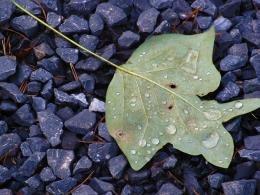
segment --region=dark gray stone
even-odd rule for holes
[[[41,14],[41,7],[35,2],[31,0],[16,0],[17,3],[27,10],[33,14],[37,15]]]
[[[89,171],[91,169],[92,165],[92,161],[86,156],[82,156],[78,162],[76,164],[73,170],[73,174],[77,174],[82,172]]]
[[[173,184],[171,183],[166,183],[162,185],[159,190],[156,194],[157,195],[182,195],[183,193],[182,191]]]
[[[249,136],[244,138],[244,140],[245,148],[251,150],[260,150],[260,135],[257,135],[253,136]]]
[[[76,33],[87,33],[89,30],[89,26],[88,21],[81,17],[75,15],[71,15],[69,18],[65,19],[63,23],[59,26],[59,30],[63,33],[67,34]]]
[[[229,19],[225,18],[222,16],[218,17],[214,22],[215,30],[218,32],[225,31],[229,30],[232,25],[231,21]]]
[[[27,140],[21,144],[20,148],[22,152],[23,156],[30,156],[36,152],[45,152],[48,150],[50,146],[48,142],[43,138],[37,137],[33,137],[31,138],[27,138]]]
[[[194,1],[191,5],[191,7],[195,9],[199,9],[203,12],[208,14],[212,16],[215,16],[217,11],[217,7],[209,0],[198,0]]]
[[[87,15],[91,13],[96,7],[100,1],[100,0],[71,0],[66,4],[66,8],[70,11],[68,12],[79,15]]]
[[[225,175],[224,175],[220,173],[215,173],[213,174],[208,176],[208,182],[211,188],[219,189],[221,188],[221,184],[225,181]]]
[[[19,103],[24,103],[22,102],[26,101],[26,96],[21,93],[19,89],[16,85],[12,83],[0,82],[0,90],[3,90],[5,92],[5,96],[8,97],[14,101],[14,102]]]
[[[123,10],[121,8],[114,5],[110,3],[102,3],[97,6],[96,13],[100,15],[104,20],[108,26],[115,26],[123,24],[127,21],[127,16]]]
[[[0,136],[4,134],[8,131],[8,126],[6,122],[1,120],[0,121]]]
[[[245,80],[243,86],[244,93],[249,94],[247,93],[258,91],[260,91],[260,80],[258,78],[254,78],[256,79]]]
[[[38,22],[35,20],[30,16],[26,15],[24,15],[16,17],[11,20],[11,25],[14,29],[23,33],[27,36],[30,37],[34,36],[37,32],[39,27]]]
[[[31,73],[30,80],[33,81],[38,81],[44,83],[45,83],[54,77],[53,76],[51,73],[44,69],[40,68],[36,70]]]
[[[85,194],[92,195],[97,195],[99,194],[90,187],[91,186],[85,185],[84,184],[82,185],[74,191],[73,190],[72,195],[87,195]]]
[[[23,106],[18,109],[15,113],[13,117],[15,122],[20,125],[23,126],[29,127],[30,125],[34,124],[35,120],[35,117],[33,112],[29,104],[24,104]]]
[[[69,177],[67,178],[53,182],[46,187],[46,191],[50,193],[50,194],[61,195],[67,194],[75,185],[76,187],[77,182],[78,181],[74,178]]]
[[[89,27],[92,33],[92,34],[97,36],[101,34],[104,28],[104,22],[100,15],[96,14],[92,14],[89,19]]]
[[[39,123],[41,130],[48,140],[52,146],[56,146],[61,143],[60,136],[62,135],[63,131],[63,123],[59,117],[52,113],[47,111],[43,111],[37,113]]]
[[[34,52],[35,55],[38,60],[39,60],[47,56],[50,56],[54,54],[54,51],[52,49],[47,43],[44,42],[40,44],[33,48]],[[38,62],[37,63],[38,65]]]
[[[51,168],[49,167],[45,167],[45,169],[44,167],[40,173],[40,177],[42,181],[47,182],[48,182],[56,180],[56,177],[53,173]]]
[[[159,9],[163,9],[172,7],[172,5],[174,1],[175,0],[149,0],[150,3],[154,8]]]
[[[46,100],[41,97],[32,97],[32,106],[35,112],[39,112],[45,110],[46,108]]]
[[[10,189],[0,189],[0,194],[3,195],[13,195],[12,190]]]
[[[109,160],[108,162],[108,166],[110,173],[113,177],[113,178],[118,179],[122,178],[126,167],[128,163],[126,159],[123,155],[119,155],[119,156],[114,157]]]
[[[103,144],[90,144],[88,148],[88,155],[93,161],[97,163],[102,162],[104,162],[117,155],[118,153],[118,148],[116,144],[114,143],[105,143]]]
[[[81,45],[89,50],[94,52],[96,49],[99,42],[99,40],[97,36],[91,35],[82,35],[79,40],[79,42]],[[86,52],[82,51],[81,51],[83,54],[88,55]]]
[[[110,133],[109,133],[105,123],[99,123],[98,128],[98,135],[102,138],[109,142],[112,142],[113,140],[113,139],[110,135]]]
[[[60,25],[62,20],[62,16],[61,16],[54,12],[48,12],[47,15],[47,20],[46,20],[49,25],[55,28],[59,26]]]
[[[226,101],[227,101],[233,98],[238,96],[240,92],[240,88],[239,87],[236,83],[232,82],[228,82],[224,87],[224,89],[217,94],[216,99],[223,102]]]
[[[85,110],[82,111],[66,121],[65,122],[64,124],[67,129],[75,133],[80,134],[85,134],[95,125],[96,121],[96,114],[85,109]]]
[[[212,22],[212,17],[202,16],[198,16],[197,19],[197,21],[199,28],[204,30],[209,28]]]
[[[16,62],[16,57],[12,56],[1,56],[0,59],[0,81],[2,81],[6,79],[12,75],[15,74],[16,70],[17,63]]]
[[[141,13],[138,19],[137,24],[138,27],[141,32],[146,33],[151,33],[153,31],[157,21],[158,15],[159,17],[160,12],[158,11],[154,8],[151,8]]]
[[[244,66],[246,65],[247,60],[242,56],[230,55],[228,55],[220,61],[220,67],[222,71],[229,71],[239,69]]]
[[[39,188],[42,184],[42,183],[38,175],[35,175],[31,177],[26,180],[25,183],[30,187],[34,189],[35,189]]]
[[[256,184],[256,180],[250,179],[252,180],[242,180],[226,182],[222,184],[223,190],[225,194],[226,195],[253,195],[255,194]]]
[[[102,194],[110,191],[114,191],[115,188],[114,188],[113,184],[112,184],[108,182],[103,181],[95,177],[93,178],[92,178],[89,184],[96,192],[101,193],[102,193]]]
[[[55,175],[61,179],[67,178],[68,177],[71,175],[71,169],[72,161],[74,160],[75,156],[73,151],[72,150],[54,149],[49,149],[47,152],[47,157],[48,165],[51,167],[54,174]]]
[[[239,153],[240,157],[249,159],[250,160],[257,161],[255,162],[260,162],[260,150],[251,150],[243,149],[239,151]]]
[[[129,48],[131,47],[140,41],[140,35],[135,33],[131,31],[126,31],[119,37],[118,42],[118,44],[123,48]]]
[[[178,25],[180,22],[180,20],[176,12],[172,9],[168,9],[166,10],[161,13],[161,15],[162,19],[167,21],[172,25]]]
[[[8,22],[12,15],[15,10],[15,6],[14,5],[11,1],[7,0],[1,0],[0,7],[0,25],[4,24]]]
[[[177,160],[175,156],[173,155],[170,156],[164,160],[163,167],[162,165],[163,169],[170,169],[174,168],[177,162]]]
[[[59,105],[77,105],[77,102],[73,96],[69,95],[66,93],[62,91],[55,88],[54,90],[55,102]]]
[[[0,166],[0,184],[2,184],[11,179],[11,172],[8,168],[1,165]]]
[[[70,48],[58,48],[57,47],[56,52],[61,58],[64,62],[70,63],[74,64],[77,63],[78,59],[78,55],[79,51],[78,49]]]
[[[31,67],[28,66],[22,63],[20,64],[18,64],[17,67],[16,73],[12,76],[10,78],[11,82],[19,86],[24,82],[22,81],[28,80],[28,79],[30,76],[32,71]]]
[[[48,100],[49,99],[52,97],[53,91],[53,82],[54,81],[50,80],[43,86],[43,88],[41,92],[42,97],[43,97]]]

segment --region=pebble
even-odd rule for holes
[[[88,111],[90,110],[85,109],[77,114],[71,118],[65,121],[64,126],[69,130],[72,132],[79,134],[85,134],[95,125],[96,121],[96,114],[93,112]]]
[[[24,103],[22,102],[26,101],[26,96],[22,94],[17,86],[18,85],[16,85],[12,83],[0,82],[0,89],[4,91],[7,97],[8,98],[12,99],[14,102],[19,103]]]
[[[3,184],[7,181],[11,179],[11,172],[8,168],[1,165],[0,166],[0,184]]]
[[[90,104],[89,109],[89,111],[94,112],[105,112],[105,103],[103,101],[96,99],[98,98],[93,98],[93,99]]]
[[[88,155],[94,162],[99,163],[105,162],[111,158],[117,155],[118,153],[118,148],[116,144],[114,143],[106,143],[102,144],[96,143],[98,144],[90,144],[88,148]]]
[[[138,18],[137,25],[140,31],[144,33],[151,33],[153,31],[157,21],[158,15],[159,17],[159,12],[154,8],[149,8],[151,9],[146,10],[140,14],[140,16]]]
[[[95,191],[88,185],[82,184],[84,185],[82,185],[74,191],[73,190],[72,195],[82,195],[86,194],[93,195],[97,195],[99,194]]]
[[[125,33],[124,31],[120,37],[119,36],[118,42],[119,46],[123,48],[129,48],[131,47],[140,41],[140,35],[131,31],[125,31]]]
[[[249,195],[253,195],[255,194],[256,186],[256,180],[250,179],[252,180],[240,180],[228,182],[222,183],[222,187],[225,194],[226,195],[243,195],[241,194]]]
[[[182,191],[173,184],[171,183],[166,183],[162,185],[159,190],[156,194],[157,195],[165,194],[169,195],[167,194],[172,195],[182,195],[183,193]]]
[[[78,55],[79,51],[78,49],[70,48],[57,48],[56,51],[57,55],[60,56],[60,57],[64,62],[73,64],[77,63],[78,59]]]
[[[46,182],[50,182],[56,180],[56,177],[53,173],[51,168],[49,167],[45,167],[41,170],[40,175],[40,177],[42,181]]]
[[[54,12],[49,12],[48,11],[47,16],[46,22],[51,26],[54,28],[58,27],[61,23],[62,21],[62,16],[61,16]]]
[[[38,81],[42,83],[45,83],[54,77],[53,76],[51,73],[44,69],[40,68],[36,70],[31,73],[30,80],[33,81]]]
[[[240,88],[239,87],[236,83],[232,82],[228,82],[224,87],[224,89],[219,92],[216,97],[217,100],[222,101],[222,102],[227,101],[233,98],[238,96],[240,92]]]
[[[11,25],[14,29],[23,33],[27,36],[30,37],[34,36],[37,32],[39,28],[38,22],[31,17],[26,15],[24,15],[16,17],[11,20]]]
[[[115,188],[114,187],[111,183],[103,181],[95,177],[93,178],[92,178],[89,184],[96,192],[102,194],[110,191],[114,191]]]
[[[108,26],[117,26],[123,24],[127,21],[127,16],[123,10],[121,8],[114,5],[110,3],[102,3],[98,5],[96,9],[96,13],[100,15],[104,20]]]
[[[11,16],[15,10],[15,5],[14,7],[13,3],[8,0],[2,0],[0,6],[0,24],[2,25],[8,22],[11,17]]]
[[[244,138],[244,144],[246,149],[253,150],[260,150],[260,140],[259,142],[260,138],[260,135],[256,135],[254,136],[248,136]]]
[[[232,23],[229,19],[225,18],[222,16],[218,17],[214,22],[215,30],[218,32],[225,31],[229,30],[232,25]]]
[[[26,126],[27,127],[33,124],[34,124],[35,120],[35,116],[32,110],[30,105],[29,104],[25,104],[19,108],[15,113],[13,117],[15,122],[16,123],[22,126]]]
[[[16,72],[17,63],[16,62],[16,57],[12,56],[1,56],[0,59],[0,81],[2,81],[6,79],[12,75],[14,75]]]
[[[71,174],[71,166],[73,161],[75,157],[74,152],[70,150],[56,149],[50,149],[48,150],[47,151],[47,158],[48,164],[51,168],[55,176],[56,176],[61,179],[63,179],[68,178]]]
[[[110,173],[111,174],[113,178],[118,179],[122,178],[126,167],[128,163],[126,159],[123,155],[119,155],[119,156],[114,157],[109,160],[108,162],[108,166]]]
[[[77,182],[75,178],[69,177],[66,178],[61,180],[55,181],[46,186],[46,191],[50,193],[50,194],[61,195],[67,194],[75,185],[76,187]]]
[[[65,19],[63,23],[59,26],[59,31],[66,34],[79,33],[87,33],[89,30],[89,25],[88,21],[81,17],[76,15],[71,15],[69,18]]]
[[[91,170],[92,166],[92,161],[86,156],[82,156],[76,164],[73,170],[73,174],[77,174],[83,172],[85,172]]]
[[[100,15],[98,14],[92,14],[89,19],[89,27],[92,33],[92,34],[97,36],[101,34],[104,29],[104,22]]]
[[[212,1],[208,0],[198,0],[194,1],[191,5],[192,8],[197,9],[201,9],[201,11],[208,14],[212,16],[215,16],[217,12],[217,8]]]
[[[42,111],[37,113],[37,118],[39,122],[39,127],[40,125],[41,130],[45,136],[52,146],[56,146],[60,144],[61,142],[60,138],[63,133],[63,123],[61,119],[57,116],[54,114],[48,111]]]

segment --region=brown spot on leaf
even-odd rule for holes
[[[116,136],[121,139],[125,137],[126,133],[122,130],[119,130],[116,132]]]
[[[172,104],[168,106],[169,111],[170,110],[173,109],[173,105]]]
[[[170,82],[169,87],[172,89],[178,88],[177,87],[175,84],[171,83]]]

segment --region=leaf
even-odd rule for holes
[[[231,161],[234,147],[232,137],[224,128],[222,123],[236,116],[253,111],[260,106],[260,99],[241,100],[223,104],[213,101],[203,101],[197,96],[203,96],[217,89],[220,83],[221,76],[215,67],[212,61],[212,55],[215,35],[215,31],[212,27],[210,30],[204,33],[190,36],[185,35],[171,34],[155,36],[144,43],[137,49],[123,67],[131,72],[130,74],[121,70],[117,70],[112,81],[109,86],[106,98],[106,120],[109,131],[116,141],[128,159],[133,169],[137,170],[143,167],[154,155],[159,150],[167,143],[171,143],[177,149],[192,155],[197,155],[201,154],[211,163],[217,166],[227,168]]]
[[[106,114],[106,119],[108,128],[111,134],[116,140],[128,159],[133,169],[137,170],[143,167],[153,156],[157,151],[167,143],[172,143],[175,148],[192,155],[197,155],[202,154],[208,161],[217,166],[227,168],[231,160],[234,146],[231,135],[224,129],[222,123],[227,121],[236,116],[250,112],[260,107],[260,99],[252,99],[235,101],[228,103],[220,104],[215,101],[202,101],[199,97],[207,94],[217,89],[220,82],[220,75],[213,64],[211,59],[212,55],[215,33],[212,27],[208,32],[201,34],[189,36],[172,34],[153,37],[140,46],[134,53],[125,65],[119,66],[96,54],[79,44],[55,29],[40,19],[12,0],[13,3],[21,10],[32,17],[43,25],[79,48],[111,66],[118,68],[107,92],[106,105],[107,109]]]

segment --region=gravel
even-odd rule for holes
[[[0,195],[18,194],[61,195],[70,193],[74,195],[120,194],[124,195],[135,194],[155,194],[160,195],[201,194],[250,195],[260,194],[259,184],[260,180],[259,164],[260,160],[260,137],[259,111],[238,117],[224,124],[233,138],[236,152],[228,169],[222,169],[207,163],[202,156],[191,156],[178,151],[172,145],[167,145],[155,155],[153,159],[140,171],[135,171],[130,168],[129,164],[112,137],[109,135],[104,118],[105,114],[105,94],[115,70],[49,31],[33,19],[17,9],[9,0],[0,0],[0,171]],[[215,41],[213,61],[222,76],[219,89],[205,97],[222,102],[245,98],[260,98],[260,10],[260,0],[249,1],[233,0],[226,1],[214,0],[198,0],[194,1],[182,0],[85,0],[48,1],[15,0],[20,4],[34,14],[47,21],[50,25],[99,55],[118,64],[124,64],[136,48],[151,36],[166,33],[194,34],[204,32],[213,25],[217,32]]]

